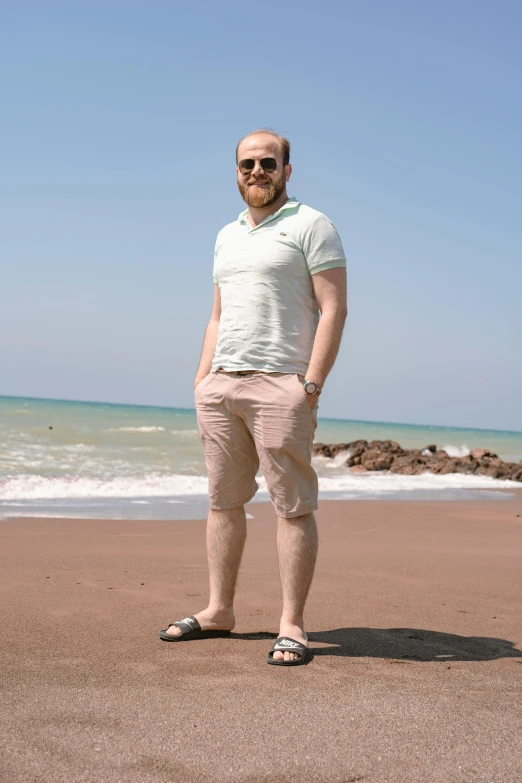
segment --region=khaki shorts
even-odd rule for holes
[[[311,410],[298,376],[293,374],[273,373],[246,374],[217,372],[208,374],[196,387],[195,396],[199,430],[203,443],[208,472],[210,508],[220,510],[238,507],[251,500],[258,488],[255,478],[260,466],[266,479],[267,487],[277,515],[284,518],[292,518],[314,511],[317,507],[318,483],[316,474],[311,464],[313,438],[317,423],[317,406]]]

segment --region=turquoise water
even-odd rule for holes
[[[162,516],[201,515],[205,507],[206,471],[194,410],[143,406],[0,397],[0,502],[3,514],[52,513],[73,515],[82,506],[90,516],[149,516],[161,509]],[[423,447],[433,443],[451,453],[460,454],[476,446],[489,448],[506,460],[518,462],[522,457],[522,433],[319,418],[316,442],[347,442],[357,439],[394,439],[404,447]],[[318,458],[314,460],[323,497],[374,497],[400,493],[468,488],[492,489],[509,485],[475,477],[412,477],[370,474],[357,476],[347,473],[342,459],[331,462]],[[261,499],[268,499],[261,480]]]

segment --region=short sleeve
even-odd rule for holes
[[[213,281],[216,286],[218,283],[216,268],[216,262],[218,251],[218,247],[220,236],[220,234],[218,234],[215,245],[214,252],[213,274]]]
[[[302,249],[311,275],[327,269],[339,267],[346,267],[346,260],[344,250],[338,233],[335,227],[325,215],[319,214],[307,227],[302,242]]]

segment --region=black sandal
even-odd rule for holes
[[[279,637],[275,642],[268,654],[267,661],[268,664],[284,666],[292,666],[303,665],[307,659],[308,649],[305,645],[295,640],[288,637]],[[283,660],[274,660],[273,655],[274,651],[279,651],[283,652],[287,651],[299,654],[299,658],[287,661]]]
[[[159,635],[163,641],[172,642],[184,641],[208,638],[225,637],[230,635],[232,631],[222,630],[202,630],[200,625],[195,617],[191,616],[182,620],[169,624],[166,629],[160,630]],[[168,629],[173,626],[177,627],[183,632],[179,635],[175,636],[167,634]]]

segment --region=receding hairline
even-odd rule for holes
[[[238,153],[239,147],[242,143],[242,142],[251,137],[257,135],[268,135],[274,137],[278,141],[283,154],[283,165],[287,165],[290,161],[290,141],[285,137],[268,128],[260,128],[247,134],[240,139],[236,147],[236,164],[238,161]]]

